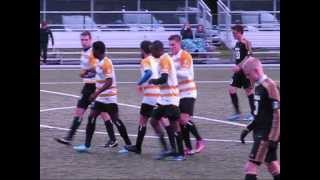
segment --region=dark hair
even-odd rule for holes
[[[180,35],[174,34],[176,35],[171,35],[168,39],[169,41],[174,40],[178,42],[181,42],[181,38]]]
[[[83,32],[79,35],[84,36],[89,36],[91,40],[91,33],[89,31],[85,31]]]
[[[93,48],[93,50],[95,50],[100,53],[103,54],[105,53],[106,49],[105,44],[101,41],[98,41],[94,42],[92,46]]]
[[[151,52],[151,48],[152,42],[150,41],[145,40],[141,42],[140,47],[146,54],[150,54]]]
[[[244,31],[244,27],[242,25],[238,24],[236,26],[235,24],[232,28],[232,30],[237,31],[235,32],[240,32],[242,35]]]
[[[163,51],[164,47],[163,43],[161,41],[157,40],[153,42],[152,41],[151,50],[156,51]]]

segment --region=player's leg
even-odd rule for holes
[[[249,156],[249,160],[246,164],[244,169],[245,171],[245,180],[256,180],[257,178],[257,170],[258,166],[260,166],[262,162],[264,162],[266,157],[269,145],[268,142],[262,139],[263,135],[263,133],[261,132],[254,132],[253,136],[254,140],[251,151]]]
[[[232,104],[234,108],[235,114],[230,116],[228,119],[229,120],[236,120],[240,118],[241,111],[240,110],[238,97],[237,92],[237,88],[241,88],[241,85],[239,73],[234,73],[233,78],[232,76],[232,81],[228,89]]]
[[[147,128],[147,124],[148,120],[151,116],[154,106],[152,106],[148,104],[143,103],[141,106],[140,111],[140,115],[138,131],[137,139],[136,140],[136,144],[132,146],[128,146],[125,148],[129,151],[134,152],[138,154],[142,153],[141,152],[143,140],[146,133]]]
[[[112,148],[117,146],[118,144],[117,140],[116,139],[113,127],[113,124],[112,124],[110,115],[106,112],[101,112],[100,116],[101,116],[104,121],[105,127],[109,137],[109,141],[106,143],[104,147],[110,147]]]
[[[131,145],[131,142],[127,132],[126,127],[122,121],[119,117],[119,114],[118,105],[114,103],[110,103],[112,104],[108,104],[108,113],[110,116],[112,121],[116,126],[120,134],[120,135],[123,139],[126,145]]]
[[[91,141],[95,130],[96,123],[96,119],[99,115],[103,107],[102,103],[96,102],[95,102],[91,110],[89,115],[87,124],[86,129],[86,131],[85,144],[79,145],[74,147],[75,150],[79,152],[88,152],[91,145]]]
[[[56,138],[54,139],[60,143],[70,145],[71,141],[72,141],[75,134],[77,130],[80,126],[82,122],[84,113],[90,104],[89,97],[95,90],[95,84],[85,84],[81,92],[82,94],[81,98],[78,100],[77,107],[75,110],[73,120],[69,130],[66,136],[66,137],[60,138]]]
[[[47,61],[46,62],[47,58],[47,55],[48,43],[47,43],[43,45],[43,62],[46,63]]]
[[[247,95],[250,109],[250,114],[243,119],[245,120],[253,120],[254,110],[255,109],[254,102],[254,90],[253,85],[250,81],[250,80],[245,77],[244,73],[241,74],[243,74],[242,76],[242,80],[243,86],[245,90],[246,94]]]
[[[278,160],[277,159],[277,148],[278,144],[275,146],[277,147],[269,148],[267,155],[266,154],[265,165],[267,166],[269,173],[273,176],[274,180],[280,180],[280,165]]]

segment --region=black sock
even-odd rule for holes
[[[121,136],[125,142],[126,145],[131,145],[131,142],[128,136],[128,134],[125,126],[121,120],[120,119],[116,119],[118,120],[114,121],[114,123],[116,126]]]
[[[110,139],[110,140],[115,141],[116,140],[114,131],[113,126],[110,120],[106,121],[105,120],[105,124],[106,130]]]
[[[181,132],[176,132],[174,133],[177,145],[177,151],[178,155],[180,155],[184,156],[183,144],[183,140],[182,137]]]
[[[186,146],[188,149],[192,149],[192,145],[191,142],[188,128],[184,125],[179,126],[181,127],[181,134],[182,132],[183,141],[184,141]]]
[[[274,178],[274,180],[280,180],[280,174],[273,176]]]
[[[165,139],[163,134],[159,135],[159,137],[160,143],[165,151],[169,150],[168,149],[167,143]]]
[[[167,132],[169,141],[171,146],[172,151],[173,151],[177,152],[175,138],[174,132],[171,126],[169,126],[165,127],[165,128]]]
[[[186,126],[188,129],[195,137],[198,141],[202,140],[202,137],[200,136],[194,123],[190,120],[190,121],[187,122]]]
[[[92,117],[89,117],[88,122],[86,128],[86,132],[85,145],[86,147],[90,147],[91,146],[91,142],[95,129],[96,119]]]
[[[257,176],[252,174],[246,174],[245,179],[246,180],[257,180]]]
[[[138,150],[141,150],[142,143],[145,135],[146,133],[146,126],[142,127],[144,126],[139,125],[138,131],[138,135],[136,141],[136,146]]]
[[[70,141],[74,138],[73,137],[75,134],[77,130],[81,124],[82,118],[78,117],[74,117],[73,121],[67,136],[66,139]]]
[[[254,95],[252,94],[248,96],[249,103],[252,116],[253,115],[255,115],[253,113],[255,109],[254,102]]]
[[[234,93],[230,94],[230,95],[232,102],[233,105],[236,113],[239,114],[240,112],[239,106],[238,97],[236,93]]]

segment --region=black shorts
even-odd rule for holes
[[[181,100],[180,98],[179,107],[180,113],[185,113],[191,115],[189,116],[193,116],[194,109],[195,99],[196,98],[182,98]]]
[[[252,147],[251,152],[249,156],[249,160],[259,165],[264,162],[270,163],[271,162],[277,160],[277,155],[278,143],[275,148],[269,148],[269,145],[267,139],[268,135],[269,134],[264,132],[266,131],[261,131],[259,132],[254,132],[253,136],[254,140],[253,146]]]
[[[107,112],[109,115],[112,121],[117,120],[119,116],[119,112],[118,105],[114,103],[106,104],[101,102],[95,101],[91,108],[93,110],[98,112],[99,113],[103,112]]]
[[[230,85],[234,87],[240,88],[244,87],[242,88],[246,89],[252,86],[250,80],[247,78],[246,77],[243,71],[244,70],[240,70],[239,72],[234,73],[232,77],[232,81]]]
[[[140,109],[140,115],[144,116],[145,117],[150,118],[152,115],[153,110],[155,106],[150,105],[145,103],[142,103]]]
[[[159,120],[163,117],[167,118],[171,121],[177,121],[180,117],[180,112],[178,107],[173,105],[159,105],[153,110],[152,117],[153,119]]]
[[[82,96],[81,97],[78,101],[77,106],[79,108],[87,109],[87,108],[90,104],[91,102],[89,100],[90,95],[95,92],[96,88],[95,84],[93,83],[86,83],[83,87],[81,91]]]

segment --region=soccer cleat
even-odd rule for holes
[[[241,116],[240,114],[234,114],[232,115],[227,118],[227,120],[232,121],[239,120]]]
[[[247,121],[253,121],[254,119],[253,115],[251,114],[248,114],[244,115],[242,120]]]
[[[167,150],[163,150],[159,153],[161,154],[156,155],[155,159],[157,160],[161,160],[164,159],[169,156],[172,155],[172,152]]]
[[[185,157],[187,155],[194,155],[196,153],[195,150],[187,148],[185,150],[184,148],[184,153]]]
[[[129,151],[124,147],[118,151],[118,153],[123,154],[127,154]]]
[[[181,155],[177,155],[179,156],[170,156],[167,158],[166,159],[166,160],[173,161],[182,161],[187,159],[183,156]]]
[[[126,145],[124,148],[131,152],[133,152],[137,154],[141,154],[141,149],[138,149],[136,145]]]
[[[67,138],[54,138],[56,141],[62,144],[69,145],[71,145],[71,141],[66,139]]]
[[[204,144],[203,140],[200,140],[196,142],[196,148],[195,152],[198,153],[199,153],[205,148],[205,144]]]
[[[116,141],[110,140],[105,144],[105,146],[103,147],[108,148],[113,148],[117,146],[118,146],[118,142],[115,140]]]
[[[85,152],[89,152],[90,148],[85,146],[84,144],[76,146],[75,146],[72,148],[78,152],[82,153]]]

